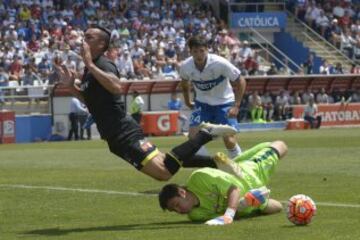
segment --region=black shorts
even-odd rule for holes
[[[146,165],[146,163],[159,153],[159,151],[156,146],[149,142],[145,137],[141,129],[132,118],[129,123],[127,121],[127,131],[124,130],[122,133],[112,138],[107,140],[108,145],[111,152],[125,160],[134,166],[136,169],[141,170],[142,167]]]

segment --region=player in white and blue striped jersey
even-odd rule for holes
[[[238,115],[241,102],[246,86],[246,81],[240,74],[240,70],[238,69],[226,59],[214,54],[208,53],[208,48],[207,41],[203,38],[199,36],[193,36],[188,41],[188,46],[190,50],[191,57],[182,62],[179,70],[182,81],[182,85],[185,104],[193,110],[190,120],[189,138],[195,135],[201,122],[207,122],[219,124],[228,124],[238,129],[237,115]],[[230,157],[232,158],[240,154],[241,150],[235,135],[230,135],[223,138]],[[191,83],[193,85],[195,93],[194,102],[190,98]]]

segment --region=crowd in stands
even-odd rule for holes
[[[350,58],[354,60],[360,60],[360,5],[358,0],[294,0],[289,2],[289,7],[294,11],[295,15],[306,23],[320,34],[327,40],[342,51]],[[351,73],[355,73],[353,68]]]
[[[210,52],[220,55],[228,59],[241,70],[243,75],[267,75],[290,74],[289,68],[277,69],[276,65],[270,63],[268,67],[261,66],[263,62],[258,50],[254,49],[248,41],[240,41],[232,31],[227,30],[226,24],[215,17],[208,1],[191,1],[197,4],[191,4],[187,1],[181,0],[75,0],[2,0],[0,6],[0,86],[37,85],[55,84],[58,80],[57,74],[53,67],[53,63],[64,64],[71,69],[81,72],[84,66],[78,53],[85,29],[93,25],[99,25],[112,30],[112,44],[106,55],[115,62],[120,72],[122,80],[177,79],[179,63],[189,56],[186,41],[191,35],[202,34],[209,42]],[[343,50],[351,57],[360,58],[360,9],[346,0],[317,1],[295,0],[294,7],[296,15],[318,30],[324,37]],[[284,92],[286,98],[281,100],[281,95],[274,97],[267,93],[262,96],[262,104],[267,112],[267,120],[286,118],[287,110],[285,106],[293,104],[290,95]],[[320,71],[323,74],[344,73],[340,65],[330,69],[328,65],[324,65]],[[300,74],[310,74],[311,56]],[[360,67],[354,66],[351,73],[360,73]],[[270,114],[270,106],[274,106],[274,115]],[[259,99],[254,92],[252,99]],[[0,103],[3,102],[0,89]],[[284,104],[279,105],[280,99]]]
[[[304,105],[308,104],[310,99],[313,99],[316,104],[328,104],[335,103],[339,104],[358,103],[360,102],[360,88],[345,92],[342,92],[335,88],[329,95],[324,88],[317,90],[308,88],[303,92],[295,91],[297,92],[289,92],[285,90],[282,90],[275,94],[268,91],[264,93],[259,93],[258,91],[254,91],[243,99],[240,110],[238,122],[245,122],[250,121],[259,123],[291,119],[292,117],[292,107],[295,105]]]
[[[288,69],[278,70],[274,64],[265,70],[262,66],[258,52],[251,47],[248,41],[241,41],[230,31],[226,30],[225,24],[214,16],[208,1],[198,1],[198,5],[191,5],[186,1],[177,0],[171,1],[150,0],[142,1],[136,0],[132,1],[122,0],[105,1],[97,0],[80,0],[76,1],[64,0],[59,1],[47,0],[18,0],[14,1],[6,0],[0,2],[0,15],[1,19],[0,32],[0,67],[5,69],[8,74],[3,77],[14,85],[31,85],[52,84],[57,81],[57,76],[52,67],[53,63],[62,63],[70,68],[81,72],[84,65],[78,55],[79,46],[86,28],[92,25],[100,25],[112,30],[112,46],[107,55],[116,63],[123,79],[178,79],[177,69],[180,62],[190,55],[186,47],[186,39],[191,35],[200,34],[207,38],[210,44],[210,52],[218,54],[228,59],[241,70],[244,75],[262,75],[289,74]],[[2,86],[7,85],[5,80]]]
[[[191,5],[187,1],[175,0],[171,1],[151,0],[142,1],[114,0],[110,1],[98,0],[80,0],[76,1],[64,0],[37,0],[33,1],[23,0],[5,0],[0,3],[0,15],[1,19],[0,32],[0,66],[9,74],[5,77],[14,84],[24,85],[51,84],[57,81],[57,76],[52,67],[53,63],[62,63],[70,68],[81,72],[84,65],[78,55],[79,45],[83,37],[84,30],[91,25],[100,25],[112,30],[112,45],[107,54],[116,64],[120,71],[122,79],[178,79],[177,69],[180,62],[190,55],[186,47],[186,39],[195,34],[200,34],[210,41],[210,52],[218,54],[228,59],[242,71],[243,75],[265,75],[290,74],[289,68],[277,69],[276,64],[270,64],[267,68],[263,66],[258,51],[251,47],[248,41],[241,41],[230,31],[226,30],[225,24],[214,16],[208,1],[197,1],[198,5]],[[320,1],[316,3],[298,0],[295,9],[297,15],[316,27],[316,21],[315,14],[323,12],[326,18],[331,12],[330,22],[339,21],[344,30],[348,29],[360,39],[360,21],[356,19],[357,11],[344,1],[326,1],[326,9],[320,10]],[[343,39],[341,34],[336,38],[330,25],[320,30],[332,41]],[[357,42],[349,53],[354,56],[360,55]],[[349,46],[339,41],[341,48],[349,50]],[[352,18],[346,21],[346,15]],[[360,71],[355,66],[353,71]],[[339,8],[343,9],[341,16]]]
[[[83,65],[77,53],[86,28],[93,25],[99,25],[112,30],[112,46],[106,54],[117,64],[123,79],[153,79],[165,78],[174,79],[178,77],[177,68],[180,62],[189,56],[186,46],[186,39],[190,36],[196,34],[204,35],[211,44],[211,52],[217,53],[228,58],[232,57],[234,62],[244,62],[249,55],[253,55],[249,46],[241,47],[238,39],[226,31],[223,24],[215,18],[206,1],[198,1],[198,5],[191,5],[186,1],[175,0],[171,1],[150,0],[140,1],[115,0],[111,1],[97,0],[80,0],[76,1],[64,0],[37,0],[33,1],[23,0],[6,0],[0,2],[0,15],[1,19],[0,32],[0,65],[8,74],[5,78],[20,85],[29,85],[45,83],[52,84],[57,81],[56,74],[53,70],[52,63],[61,63],[76,71],[82,71]]]

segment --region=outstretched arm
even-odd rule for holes
[[[267,202],[267,207],[262,211],[265,213],[271,213],[271,210],[275,212],[277,205],[273,201],[269,202],[269,196],[270,190],[265,187],[262,187],[257,189],[253,189],[248,192],[241,199],[240,193],[240,189],[235,186],[231,186],[228,191],[227,198],[228,196],[228,207],[225,212],[224,215],[207,221],[205,224],[210,225],[223,225],[232,223],[235,216],[237,210],[241,210],[242,208],[253,207],[258,207],[263,204]]]
[[[239,205],[240,199],[240,189],[232,184],[227,193],[228,201],[228,206],[223,216],[218,217],[205,222],[205,224],[210,225],[223,225],[232,223]]]

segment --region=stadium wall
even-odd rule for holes
[[[284,32],[275,32],[274,35],[274,45],[279,49],[286,55],[295,62],[299,65],[304,63],[307,59],[310,53],[309,49],[305,47],[302,43],[298,41],[288,33]],[[314,74],[318,74],[319,73],[319,69],[322,63],[322,59],[315,55],[314,56],[314,65],[313,70],[314,68]],[[282,59],[281,55],[279,59]],[[297,70],[295,69],[291,69],[295,71]]]

